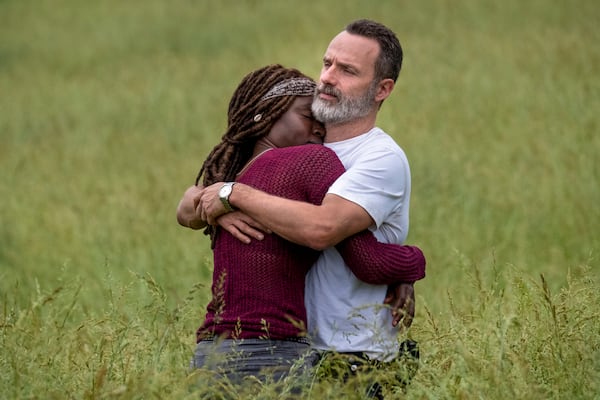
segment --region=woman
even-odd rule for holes
[[[210,234],[214,252],[213,297],[207,308],[206,319],[197,332],[198,342],[192,366],[229,371],[227,375],[236,382],[245,375],[278,380],[289,372],[294,362],[309,355],[310,347],[306,335],[306,313],[304,307],[304,276],[319,255],[318,251],[294,244],[274,234],[265,236],[264,240],[243,244],[224,230],[210,226],[204,232]],[[329,187],[345,170],[332,151],[321,145],[323,136],[310,111],[315,83],[297,70],[273,65],[256,70],[245,77],[236,90],[229,104],[227,131],[203,164],[196,181],[206,186],[218,181],[241,182],[283,197],[320,204]],[[345,261],[359,279],[371,283],[413,282],[424,277],[425,259],[417,247],[378,243],[371,233],[365,231],[344,241],[337,246]],[[178,210],[178,221],[185,226],[195,210],[185,209],[183,200]]]

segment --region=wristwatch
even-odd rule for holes
[[[234,211],[234,210],[229,202],[229,196],[231,195],[233,186],[236,182],[225,182],[219,191],[219,197],[226,211],[229,212]]]

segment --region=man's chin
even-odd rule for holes
[[[317,106],[321,108],[326,109],[334,107],[338,104],[338,99],[334,96],[324,95],[322,96],[326,96],[322,98],[320,94],[319,96],[314,98],[313,101],[313,107]]]

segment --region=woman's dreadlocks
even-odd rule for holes
[[[202,185],[206,187],[216,182],[223,181],[234,181],[237,174],[251,158],[256,141],[268,134],[272,127],[291,106],[296,96],[292,95],[280,95],[273,97],[266,96],[278,84],[286,80],[296,78],[311,79],[297,70],[276,64],[258,69],[245,76],[235,91],[230,101],[228,111],[228,127],[220,142],[215,146],[202,165],[196,179],[196,185],[202,180]],[[209,225],[203,233],[210,234],[213,245],[215,229]]]

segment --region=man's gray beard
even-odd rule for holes
[[[325,124],[339,124],[348,122],[362,118],[369,114],[374,106],[374,99],[377,88],[375,81],[362,96],[354,98],[341,96],[338,97],[338,104],[331,104],[327,101],[322,99],[316,95],[313,100],[312,107],[313,116],[319,121]]]

